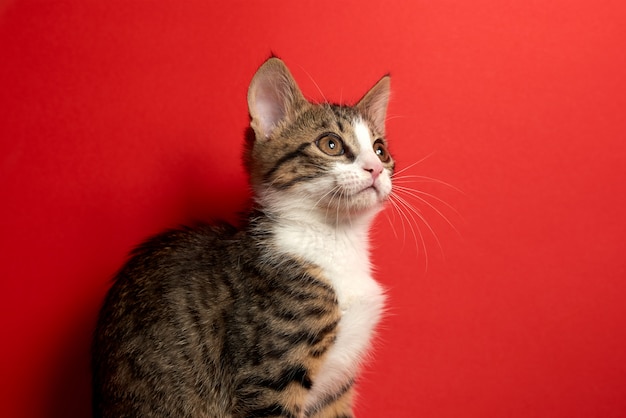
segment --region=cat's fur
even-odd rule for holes
[[[384,296],[381,287],[371,278],[368,248],[368,228],[390,194],[393,160],[387,152],[384,128],[389,91],[389,76],[383,77],[354,107],[307,102],[282,60],[271,58],[256,73],[249,88],[248,103],[255,137],[244,153],[256,204],[240,231],[228,225],[199,227],[165,232],[139,246],[118,274],[101,310],[93,344],[93,399],[94,417],[352,417],[352,386],[383,308]]]

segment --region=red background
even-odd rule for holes
[[[455,226],[458,233],[430,206],[416,201],[441,244],[421,221],[427,255],[419,239],[392,209],[378,219],[373,236],[378,279],[389,289],[390,308],[372,360],[363,376],[357,412],[359,417],[625,417],[626,413],[626,261],[624,256],[626,155],[626,7],[622,1],[599,0],[509,1],[262,1],[15,1],[0,3],[0,293],[1,370],[0,417],[89,417],[88,349],[95,316],[110,279],[131,247],[151,233],[196,219],[233,218],[246,202],[247,192],[240,156],[247,116],[246,89],[255,69],[273,52],[285,59],[308,98],[354,102],[384,73],[392,72],[393,95],[389,110],[388,135],[400,169],[421,160],[405,173],[440,179],[461,190],[415,178],[412,186],[450,204],[422,195]]]

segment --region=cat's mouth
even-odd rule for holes
[[[337,215],[350,217],[371,211],[376,208],[380,208],[388,198],[388,194],[384,192],[384,186],[371,184],[349,194],[345,194],[342,198],[336,199],[332,199],[328,202],[331,213],[336,211]]]
[[[356,193],[355,196],[365,196],[369,193],[373,193],[375,197],[377,202],[380,203],[386,200],[387,196],[385,193],[383,193],[381,188],[374,183],[370,184],[370,185],[365,187]]]
[[[376,196],[378,197],[379,195],[379,191],[377,187],[373,184],[366,186],[355,192],[350,196],[353,198],[365,198],[368,194],[372,193]]]
[[[370,185],[366,186],[356,193],[357,195],[364,194],[372,192],[376,194],[376,195],[380,200],[384,200],[385,198],[384,193],[382,193],[382,190],[379,184],[378,186],[374,180]]]

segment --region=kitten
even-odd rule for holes
[[[117,276],[101,310],[93,343],[93,408],[95,417],[351,417],[354,380],[384,306],[383,290],[371,276],[368,249],[368,228],[390,195],[394,164],[384,137],[390,78],[385,75],[354,107],[307,102],[283,61],[270,57],[253,76],[247,97],[254,138],[243,152],[256,202],[241,230],[228,225],[198,227],[165,232],[139,246]]]

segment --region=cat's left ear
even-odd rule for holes
[[[268,139],[277,126],[293,118],[297,112],[306,101],[299,88],[285,64],[278,58],[272,57],[261,66],[252,79],[248,92],[248,105],[251,118],[251,126],[255,132],[257,138]]]
[[[356,108],[366,116],[373,124],[376,131],[381,134],[385,134],[385,123],[390,93],[390,76],[386,75],[379,80],[365,95],[357,104]]]

